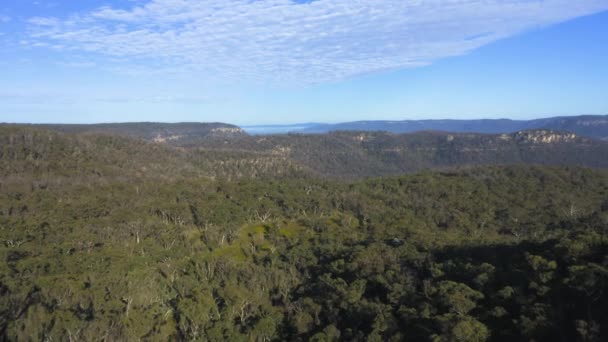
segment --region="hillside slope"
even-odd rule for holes
[[[244,131],[238,127],[233,125],[222,123],[165,123],[141,122],[139,123],[117,123],[82,125],[78,124],[65,124],[31,125],[39,128],[52,130],[67,133],[82,133],[112,135],[142,139],[151,142],[164,143],[177,145],[202,141],[206,139],[216,139],[226,138],[244,135]]]
[[[384,132],[335,132],[321,135],[313,134],[299,134],[260,136],[246,136],[220,141],[208,141],[201,145],[195,145],[189,147],[225,151],[245,151],[272,154],[290,159],[322,176],[356,178],[361,177],[395,175],[414,172],[426,169],[440,169],[479,165],[528,164],[563,165],[597,167],[608,167],[608,142],[579,137],[574,134],[545,130],[534,130],[498,135],[463,133],[424,132],[409,134],[395,134]]]
[[[300,168],[286,158],[269,153],[258,152],[214,151],[196,151],[173,146],[163,143],[153,143],[137,138],[124,137],[113,133],[92,133],[84,128],[85,133],[63,133],[37,127],[9,125],[0,125],[0,183],[23,179],[43,180],[44,185],[49,182],[96,183],[120,179],[126,181],[155,178],[160,179],[179,179],[196,177],[215,178],[248,178],[299,174]]]
[[[524,131],[511,134],[492,135],[465,133],[424,132],[409,134],[395,134],[384,132],[336,132],[327,134],[254,136],[243,134],[229,137],[180,140],[174,140],[170,143],[155,143],[111,134],[83,133],[75,134],[22,126],[0,126],[0,171],[4,176],[19,177],[30,175],[40,178],[46,175],[88,179],[117,178],[136,179],[146,173],[160,177],[203,177],[228,179],[303,175],[321,177],[356,179],[366,177],[399,175],[429,169],[444,169],[485,165],[529,164],[596,167],[601,168],[608,167],[608,142],[579,137],[574,134],[545,130]]]

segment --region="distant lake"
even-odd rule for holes
[[[267,126],[242,126],[240,127],[249,134],[254,135],[277,134],[286,134],[290,132],[296,131],[308,128],[313,125],[269,125]]]

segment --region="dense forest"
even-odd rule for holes
[[[348,133],[251,137],[228,130],[228,136],[209,136],[177,146],[106,134],[57,132],[39,128],[0,126],[0,341],[132,341],[137,340],[242,341],[605,341],[608,333],[608,171],[575,165],[600,167],[608,160],[605,143],[568,134],[544,131],[522,132],[509,135]]]
[[[563,166],[608,167],[608,142],[563,131],[539,130],[521,131],[509,134],[493,134],[426,132],[395,134],[387,132],[336,132],[325,134],[248,135],[235,126],[220,124],[188,124],[133,123],[127,124],[80,125],[36,125],[32,127],[0,126],[0,140],[4,138],[6,153],[31,153],[40,160],[66,160],[67,153],[86,154],[88,159],[104,160],[96,166],[110,167],[132,165],[155,166],[161,175],[172,177],[188,168],[193,172],[217,178],[234,178],[303,174],[323,178],[355,180],[368,177],[396,176],[428,170],[443,170],[469,166],[533,164]],[[72,164],[86,157],[79,157],[65,161]]]
[[[183,146],[202,151],[241,151],[270,154],[283,157],[310,170],[317,176],[355,179],[372,176],[394,176],[426,170],[448,169],[461,166],[521,164],[570,165],[596,167],[608,167],[608,142],[581,137],[571,133],[545,130],[536,130],[496,135],[462,133],[424,132],[409,134],[394,134],[386,132],[337,132],[320,135],[309,134],[305,135],[298,134],[266,136],[241,136],[231,139],[207,140],[203,143]]]
[[[136,138],[155,142],[184,144],[207,139],[221,137],[232,137],[245,135],[244,131],[238,127],[233,125],[222,123],[199,123],[193,122],[169,123],[142,122],[144,123],[119,123],[97,124],[45,124],[29,125],[30,127],[39,128],[66,133],[93,134],[102,134]]]

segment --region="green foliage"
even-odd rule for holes
[[[266,178],[244,176],[249,165],[221,180],[204,170],[223,170],[195,158],[179,166],[170,166],[203,152],[170,150],[116,137],[63,135],[28,129],[12,129],[2,136],[0,196],[0,340],[92,340],[307,341],[469,341],[562,340],[598,341],[608,339],[607,293],[608,275],[608,172],[588,169],[536,167],[489,167],[365,180],[350,183],[290,175]]]

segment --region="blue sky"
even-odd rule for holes
[[[255,0],[62,0],[34,1],[25,0],[0,2],[0,122],[54,122],[77,123],[143,121],[219,121],[243,124],[352,121],[365,119],[508,118],[523,119],[559,115],[608,114],[608,0],[408,0]]]

